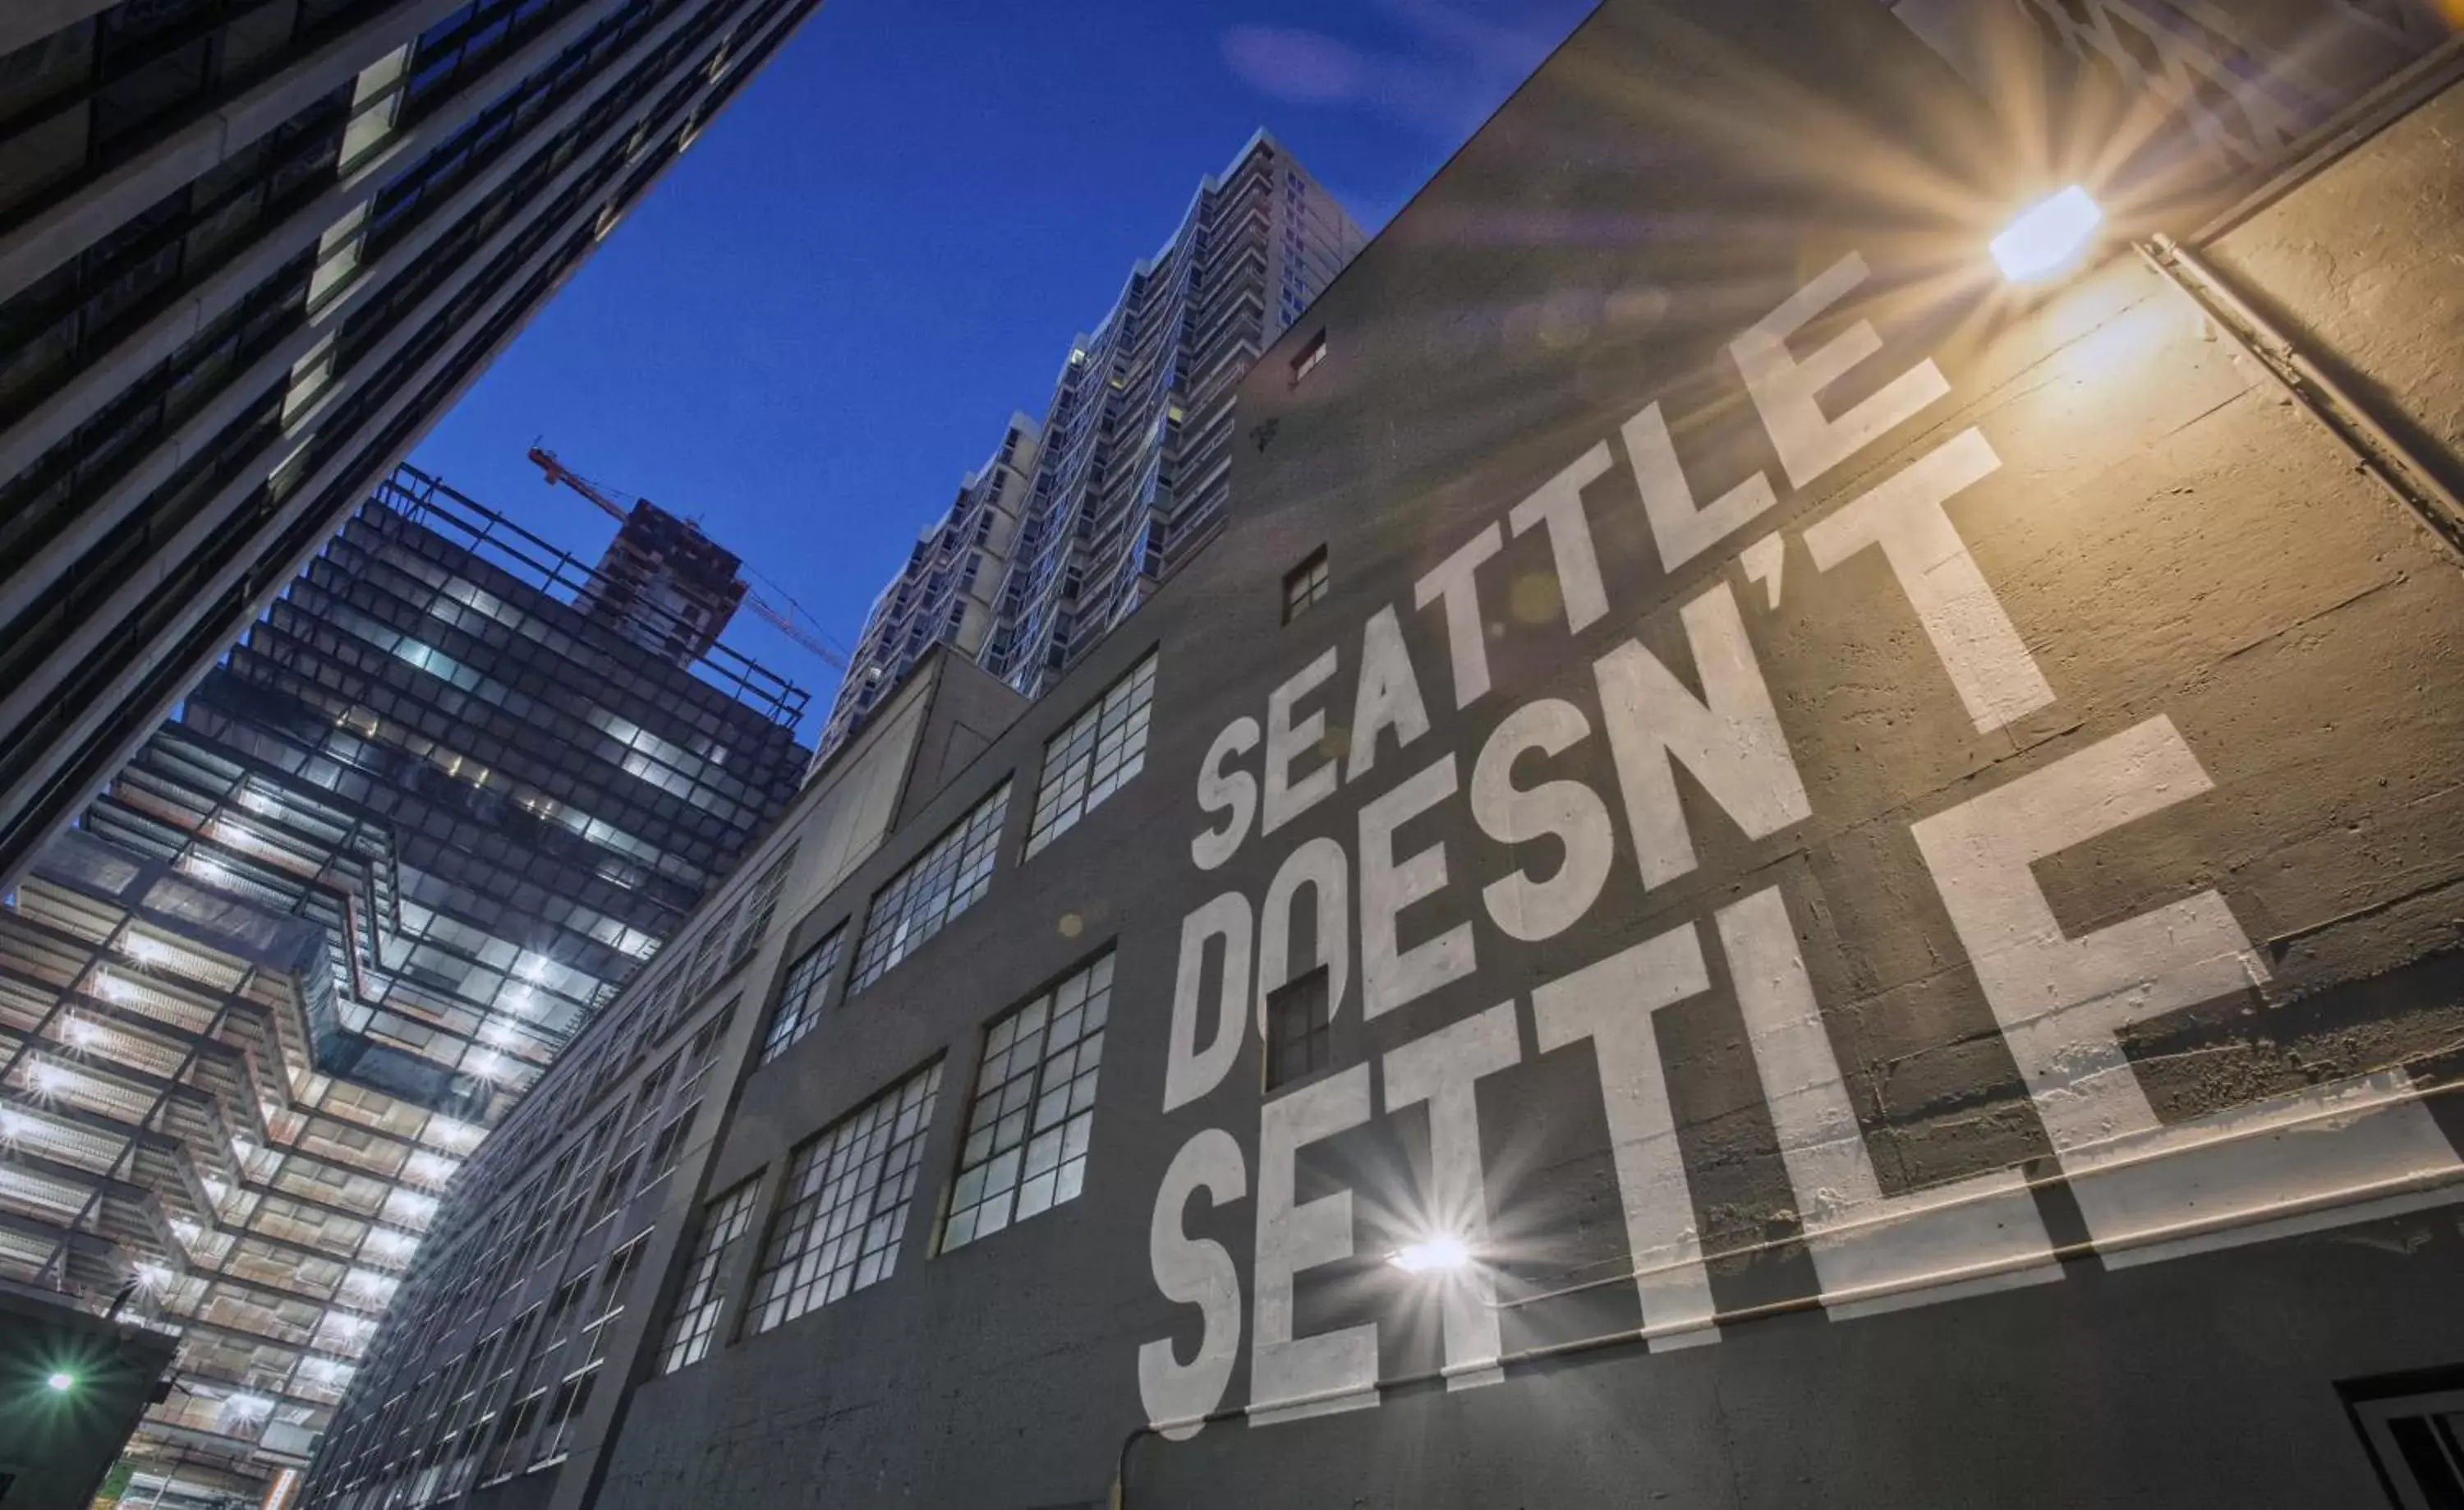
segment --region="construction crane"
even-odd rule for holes
[[[783,610],[748,587],[742,604],[795,643],[842,674],[849,667],[846,654],[798,621],[798,615],[810,618],[784,591],[778,594],[787,607]],[[638,498],[603,487],[565,466],[554,453],[535,444],[527,451],[528,459],[539,468],[548,486],[562,484],[621,522],[628,517],[627,503],[639,501]],[[777,586],[762,578],[764,585],[777,591]]]

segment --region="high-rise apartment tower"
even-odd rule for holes
[[[994,607],[1037,469],[1039,428],[1023,413],[1015,413],[995,455],[962,481],[956,499],[940,520],[921,532],[904,566],[874,601],[817,745],[817,764],[833,755],[857,724],[890,698],[912,667],[936,643],[973,659],[982,651],[994,626]]]
[[[1287,150],[1262,131],[1219,174],[1206,177],[1164,248],[1133,268],[1116,305],[1093,332],[1073,341],[1040,428],[1015,417],[995,459],[967,479],[943,522],[928,530],[869,615],[818,747],[825,759],[933,643],[946,641],[1027,696],[1036,697],[1219,530],[1229,500],[1234,391],[1260,353],[1292,324],[1366,242],[1362,231]]]
[[[0,8],[0,878],[11,875],[114,774],[169,708],[818,2],[807,0],[42,0]]]

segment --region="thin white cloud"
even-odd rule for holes
[[[1363,109],[1395,118],[1451,141],[1461,140],[1540,62],[1562,35],[1561,26],[1533,21],[1518,7],[1512,20],[1496,20],[1449,0],[1380,0],[1376,7],[1399,34],[1395,45],[1371,51],[1323,32],[1290,27],[1239,26],[1223,33],[1222,56],[1235,76],[1265,96],[1287,103]]]

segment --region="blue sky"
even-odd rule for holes
[[[1133,263],[1167,239],[1199,184],[1264,125],[1373,231],[1397,210],[1590,9],[1591,0],[1328,0],[1322,4],[1103,0],[1024,7],[979,0],[828,0],[417,450],[414,460],[568,548],[595,555],[613,526],[577,497],[545,487],[523,455],[539,438],[581,474],[690,515],[810,612],[842,646],[852,641],[874,594],[966,473],[987,456],[1013,410],[1039,416],[1072,336],[1101,320]],[[728,637],[825,699],[835,675],[747,614]]]

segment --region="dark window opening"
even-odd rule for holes
[[[1265,1090],[1272,1091],[1296,1082],[1330,1065],[1331,1058],[1331,1005],[1329,997],[1330,970],[1322,965],[1276,988],[1267,997],[1267,1039],[1265,1047]]]
[[[1321,546],[1287,574],[1284,580],[1283,623],[1289,624],[1327,595],[1329,588],[1329,567],[1326,548]]]
[[[2464,1366],[2340,1385],[2339,1390],[2378,1473],[2389,1503],[2403,1510],[2464,1510]]]
[[[1295,384],[1308,376],[1324,359],[1327,353],[1327,331],[1322,328],[1309,339],[1290,363],[1291,381]]]

